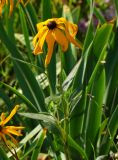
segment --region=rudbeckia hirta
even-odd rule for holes
[[[18,136],[22,136],[21,131],[21,130],[25,128],[21,126],[6,126],[6,123],[8,123],[16,113],[19,107],[20,106],[16,105],[7,118],[6,116],[5,118],[5,114],[3,112],[1,115],[0,130],[0,137],[7,145],[7,141],[6,136],[9,136],[13,142],[13,143],[17,144],[17,141],[12,135]]]
[[[70,41],[72,43],[76,46],[80,48],[81,48],[81,46],[74,38],[77,33],[78,28],[77,25],[73,24],[74,23],[69,22],[64,18],[52,18],[54,19],[49,19],[44,22],[38,23],[37,26],[38,33],[36,35],[33,40],[33,43],[34,47],[35,47],[33,52],[35,55],[43,53],[43,46],[45,41],[46,41],[48,48],[48,50],[45,61],[45,66],[47,66],[50,62],[52,55],[55,42],[59,43],[61,46],[63,52],[64,52],[68,49],[68,45]]]

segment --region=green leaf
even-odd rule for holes
[[[42,91],[38,83],[35,78],[33,73],[29,67],[25,64],[22,63],[22,64],[19,62],[13,61],[14,65],[15,72],[17,77],[19,81],[19,83],[22,89],[24,94],[33,104],[34,105],[36,106],[37,110],[41,111],[45,111],[46,110],[44,100],[44,96]],[[5,32],[5,31],[2,24],[1,19],[0,22],[0,37],[2,41],[6,46],[8,50],[9,50],[13,57],[17,58],[18,59],[23,60],[23,59],[16,47],[9,38]]]
[[[9,160],[9,159],[6,154],[3,148],[1,146],[0,149],[0,160]]]
[[[33,35],[37,34],[36,33],[36,24],[38,20],[34,9],[30,3],[28,3],[26,7],[21,3],[20,4],[22,7],[27,18],[28,24],[29,22],[29,27],[31,30]]]
[[[109,49],[107,58],[106,63],[107,61],[106,66],[106,72],[107,82],[107,86],[106,90],[104,103],[109,107],[108,111],[109,113],[112,112],[113,106],[114,108],[117,104],[118,102],[116,97],[115,99],[115,95],[117,98],[118,91],[117,93],[118,83],[117,73],[118,67],[118,44],[117,46],[118,42],[118,28],[116,28],[115,35],[113,39],[113,44],[112,48]]]
[[[7,106],[7,108],[10,112],[10,108],[12,108],[12,104],[10,99],[3,90],[4,89],[0,89],[0,96],[4,101]],[[1,82],[0,81],[0,83],[1,83]],[[1,87],[1,86],[0,85],[0,87]]]
[[[3,84],[7,89],[9,89],[10,90],[23,100],[23,101],[33,109],[30,110],[37,110],[35,106],[22,94],[20,93],[15,89],[9,85],[6,84],[0,81],[1,86],[0,86],[1,88]],[[6,103],[8,101],[7,99]],[[10,103],[9,102],[9,104],[10,104]]]
[[[106,21],[100,10],[98,8],[94,7],[94,13],[98,19],[101,23],[102,24],[104,24]]]
[[[100,149],[100,154],[107,154],[109,152],[110,148],[113,144],[113,141],[116,134],[117,136],[118,124],[118,120],[117,122],[118,114],[118,105],[117,105],[114,111],[111,116],[110,120],[109,120],[107,128],[107,131],[105,135],[102,140],[102,145]]]
[[[71,71],[77,60],[77,54],[75,48],[76,47],[71,44],[69,44],[69,47],[67,51],[63,54],[64,58],[64,63],[63,61],[64,65],[65,63],[64,68],[67,74]],[[73,23],[73,20],[72,15],[70,9],[67,5],[63,5],[63,17],[64,17],[69,21]]]
[[[87,49],[90,45],[93,40],[94,36],[94,32],[92,22],[92,20],[90,20],[89,24],[86,35],[83,48],[83,54],[84,56]]]
[[[105,51],[110,37],[113,25],[109,24],[105,24],[101,26],[102,27],[97,29],[95,37],[93,41],[93,45],[91,46],[93,46],[91,54],[90,53],[86,68],[86,72],[87,76],[86,79],[88,79],[88,89],[87,89],[88,91],[90,87],[93,82],[97,71],[100,66],[100,63],[102,66],[102,61],[104,62],[106,57],[106,53]],[[91,63],[91,59],[92,57],[93,61]],[[104,39],[103,37],[104,34]]]
[[[75,7],[72,11],[73,22],[76,24],[78,24],[78,22],[80,14],[80,6],[76,6],[78,7]]]
[[[82,88],[82,84],[83,84],[85,77],[86,79],[85,75],[86,67],[88,59],[88,57],[91,52],[93,40],[93,27],[91,21],[90,21],[89,25],[85,39],[84,44],[82,55],[81,62],[80,66],[79,66],[73,81],[73,89]]]
[[[26,8],[29,16],[27,17],[31,19],[30,20],[32,23],[32,25],[35,29],[36,31],[36,25],[38,21],[38,19],[37,14],[35,10],[34,5],[29,2],[24,8],[25,10]]]
[[[105,88],[105,72],[104,68],[101,68],[101,69],[98,74],[97,74],[95,79],[94,82],[93,84],[92,82],[92,88],[90,93],[87,94],[90,94],[93,98],[91,99],[90,97],[87,111],[86,129],[86,151],[89,158],[91,159],[92,153],[91,153],[93,149],[92,144],[95,148],[96,144],[96,141],[99,129],[101,123],[102,113],[102,107],[103,99]]]
[[[116,0],[114,0],[114,4],[116,5],[114,5],[116,10],[117,16],[117,26],[118,24],[118,1]]]
[[[29,133],[19,142],[19,147],[15,149],[17,153],[19,151],[20,151],[23,146],[26,145],[27,141],[28,143],[33,137],[34,139],[34,135],[35,137],[37,133],[38,134],[41,130],[42,128],[40,124],[38,125]],[[27,154],[22,157],[21,156],[21,160],[23,158],[26,158],[24,157],[32,151],[32,147],[30,148],[29,148],[28,152],[24,153]],[[10,151],[9,153],[8,151],[7,156],[10,158],[12,156]],[[36,138],[35,141],[37,140]],[[35,143],[36,145],[36,142]],[[30,149],[31,149],[31,150],[30,151]]]
[[[52,18],[52,12],[51,7],[52,9],[51,5],[51,1],[49,0],[43,0],[41,1],[42,7],[42,20],[44,21],[50,18]]]
[[[68,90],[71,85],[74,78],[78,69],[79,68],[81,63],[81,58],[73,68],[72,70],[68,75],[62,85],[63,86],[63,90],[66,90],[64,91]]]
[[[39,154],[43,143],[45,138],[46,132],[45,128],[40,135],[40,136],[36,144],[35,143],[35,147],[32,155],[31,160],[37,160],[38,156],[38,154]]]
[[[109,40],[112,29],[112,25],[110,24],[104,24],[101,28],[97,30],[93,43],[93,53],[94,53],[96,57],[94,61],[93,60],[94,64],[97,59],[97,63],[92,66],[91,64],[89,68],[91,67],[90,73],[91,71],[91,75],[90,78],[88,82],[87,91],[88,97],[90,96],[88,107],[86,115],[87,116],[87,120],[85,121],[86,127],[86,151],[89,158],[91,159],[93,149],[92,145],[93,146],[96,148],[96,143],[98,132],[101,122],[102,110],[102,106],[105,89],[105,83],[106,79],[104,66],[101,62],[105,60],[106,56],[106,46]],[[98,42],[101,40],[101,43]],[[104,38],[102,38],[103,36],[104,34]],[[100,89],[99,87],[100,85]]]
[[[79,146],[79,144],[74,141],[71,136],[68,135],[68,145],[72,147],[78,151],[81,156],[82,159],[84,160],[88,160],[88,159],[85,152],[81,146]]]
[[[93,52],[95,55],[95,56],[99,57],[100,54],[102,50],[105,45],[106,44],[107,44],[110,37],[113,26],[114,25],[110,24],[105,23],[105,24],[101,26],[101,27],[97,29],[95,37],[93,44]]]
[[[56,92],[56,46],[54,50],[53,49],[53,54],[51,60],[51,61],[47,68],[47,73],[50,87],[51,93],[51,94],[55,94]],[[42,20],[44,21],[50,18],[52,18],[52,10],[51,1],[49,0],[42,0]],[[47,48],[45,48],[45,52],[47,52]]]
[[[79,137],[82,136],[84,122],[86,105],[86,97],[87,99],[86,95],[86,91],[84,91],[83,90],[82,95],[78,103],[76,102],[74,103],[77,103],[75,107],[70,116],[71,117],[70,120],[71,118],[70,123],[70,133],[73,139],[74,137],[74,139],[77,138],[79,135]]]
[[[42,112],[38,113],[18,113],[21,115],[32,119],[43,120],[44,122],[48,122],[54,125],[56,125],[56,121],[54,117],[48,113],[46,112],[40,113]]]
[[[86,77],[85,76],[86,72],[86,68],[88,60],[88,58],[91,52],[92,48],[92,42],[89,47],[88,47],[80,60],[80,65],[79,65],[75,76],[73,80],[73,90],[78,90],[83,89],[81,88],[86,86],[84,84],[83,86],[84,80]]]
[[[25,15],[21,6],[19,4],[19,12],[21,21],[21,25],[22,27],[23,33],[25,40],[27,48],[29,60],[31,63],[33,60],[33,56],[30,44],[29,37],[28,29],[26,21]]]

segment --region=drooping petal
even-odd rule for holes
[[[2,0],[5,2],[6,1],[7,6],[8,4],[8,0]]]
[[[25,128],[26,127],[20,126],[7,126],[4,128],[16,130],[21,130]]]
[[[78,29],[77,25],[75,24],[70,23],[72,22],[67,22],[67,26],[66,30],[68,28],[70,34],[72,34],[70,35],[74,37],[77,33]]]
[[[62,18],[59,18],[56,20],[57,24],[65,24],[66,25],[67,24],[67,20],[65,18],[61,17]]]
[[[62,24],[57,24],[57,28],[63,31],[65,31],[65,26]]]
[[[3,1],[0,1],[0,17],[2,14],[2,10],[5,4],[5,0],[1,0]]]
[[[16,113],[19,107],[19,105],[16,105],[12,111],[11,112],[9,116],[1,122],[1,125],[5,125]]]
[[[42,29],[43,26],[44,28],[45,24],[44,22],[41,22],[36,25],[37,27],[37,29],[38,31]]]
[[[79,44],[69,33],[65,30],[66,36],[69,41],[79,48],[83,49],[82,48],[81,44]]]
[[[78,30],[78,29],[77,25],[67,21],[65,18],[60,18],[57,20],[57,24],[60,25],[64,24],[66,30],[69,31],[70,34],[74,37],[76,34]]]
[[[52,31],[48,31],[50,32],[47,34],[46,40],[48,47],[48,52],[46,56],[45,62],[45,66],[47,66],[50,62],[52,55],[55,41],[54,37],[52,35]]]
[[[68,48],[68,41],[66,37],[63,32],[62,32],[58,29],[56,28],[53,33],[54,38],[58,44],[59,43],[61,46],[63,51],[66,51]]]
[[[10,133],[17,136],[22,136],[22,134],[18,131],[14,129],[4,128],[3,131],[5,134]]]
[[[1,115],[1,121],[4,121],[5,119],[5,114],[3,112]],[[0,122],[0,124],[1,124],[1,123]]]
[[[2,5],[0,3],[0,17],[2,14]]]
[[[13,0],[10,0],[10,13],[9,11],[11,17],[11,13],[12,15],[14,5]]]
[[[37,33],[36,38],[35,36],[33,40],[34,48],[35,46],[33,53],[36,54],[34,55],[39,54],[43,52],[42,50],[44,42],[48,33],[48,30],[46,26],[44,27]],[[37,40],[38,38],[38,42],[36,42]]]
[[[38,40],[38,35],[37,33],[33,39],[32,44],[33,42],[33,46],[36,46],[36,44]]]
[[[42,48],[40,46],[40,41],[38,39],[38,42],[37,42],[33,52],[34,55],[42,54],[43,52]]]

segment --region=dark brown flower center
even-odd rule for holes
[[[50,30],[54,30],[52,29],[56,28],[57,25],[55,21],[50,21],[51,22],[48,22],[47,26]]]
[[[2,126],[0,124],[0,133],[2,130]]]

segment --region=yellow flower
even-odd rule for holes
[[[5,124],[11,120],[11,119],[16,113],[19,107],[17,104],[11,112],[9,116],[7,117],[6,118],[4,113],[1,114],[0,130],[0,135],[1,139],[3,139],[6,144],[7,142],[6,135],[9,136],[14,143],[17,144],[17,143],[16,139],[11,135],[21,136],[23,135],[19,132],[23,129],[25,128],[21,126],[5,126]]]
[[[2,11],[3,7],[7,4],[7,5],[10,4],[10,10],[9,8],[10,12],[10,16],[12,14],[13,8],[14,5],[13,0],[0,0],[0,17],[2,15]]]
[[[14,0],[0,0],[0,17],[2,14],[2,10],[4,6],[9,4],[10,6],[10,7],[9,11],[10,17],[13,11],[14,5]],[[25,4],[23,1],[23,0],[18,0],[17,4],[18,6],[18,3],[23,3],[21,4],[25,5],[30,1],[28,0],[26,2]]]
[[[77,33],[78,28],[77,25],[74,24],[70,22],[66,21],[66,19],[64,18],[52,18],[54,19],[49,19],[44,22],[38,23],[37,26],[38,33],[36,35],[33,40],[33,43],[34,47],[35,47],[33,52],[35,55],[43,53],[43,46],[45,41],[45,39],[48,46],[48,52],[46,56],[45,62],[45,66],[47,66],[50,62],[52,55],[55,42],[59,43],[61,45],[62,49],[62,51],[66,51],[68,49],[68,45],[70,41],[72,43],[76,46],[80,48],[81,48],[81,46],[74,38]]]

